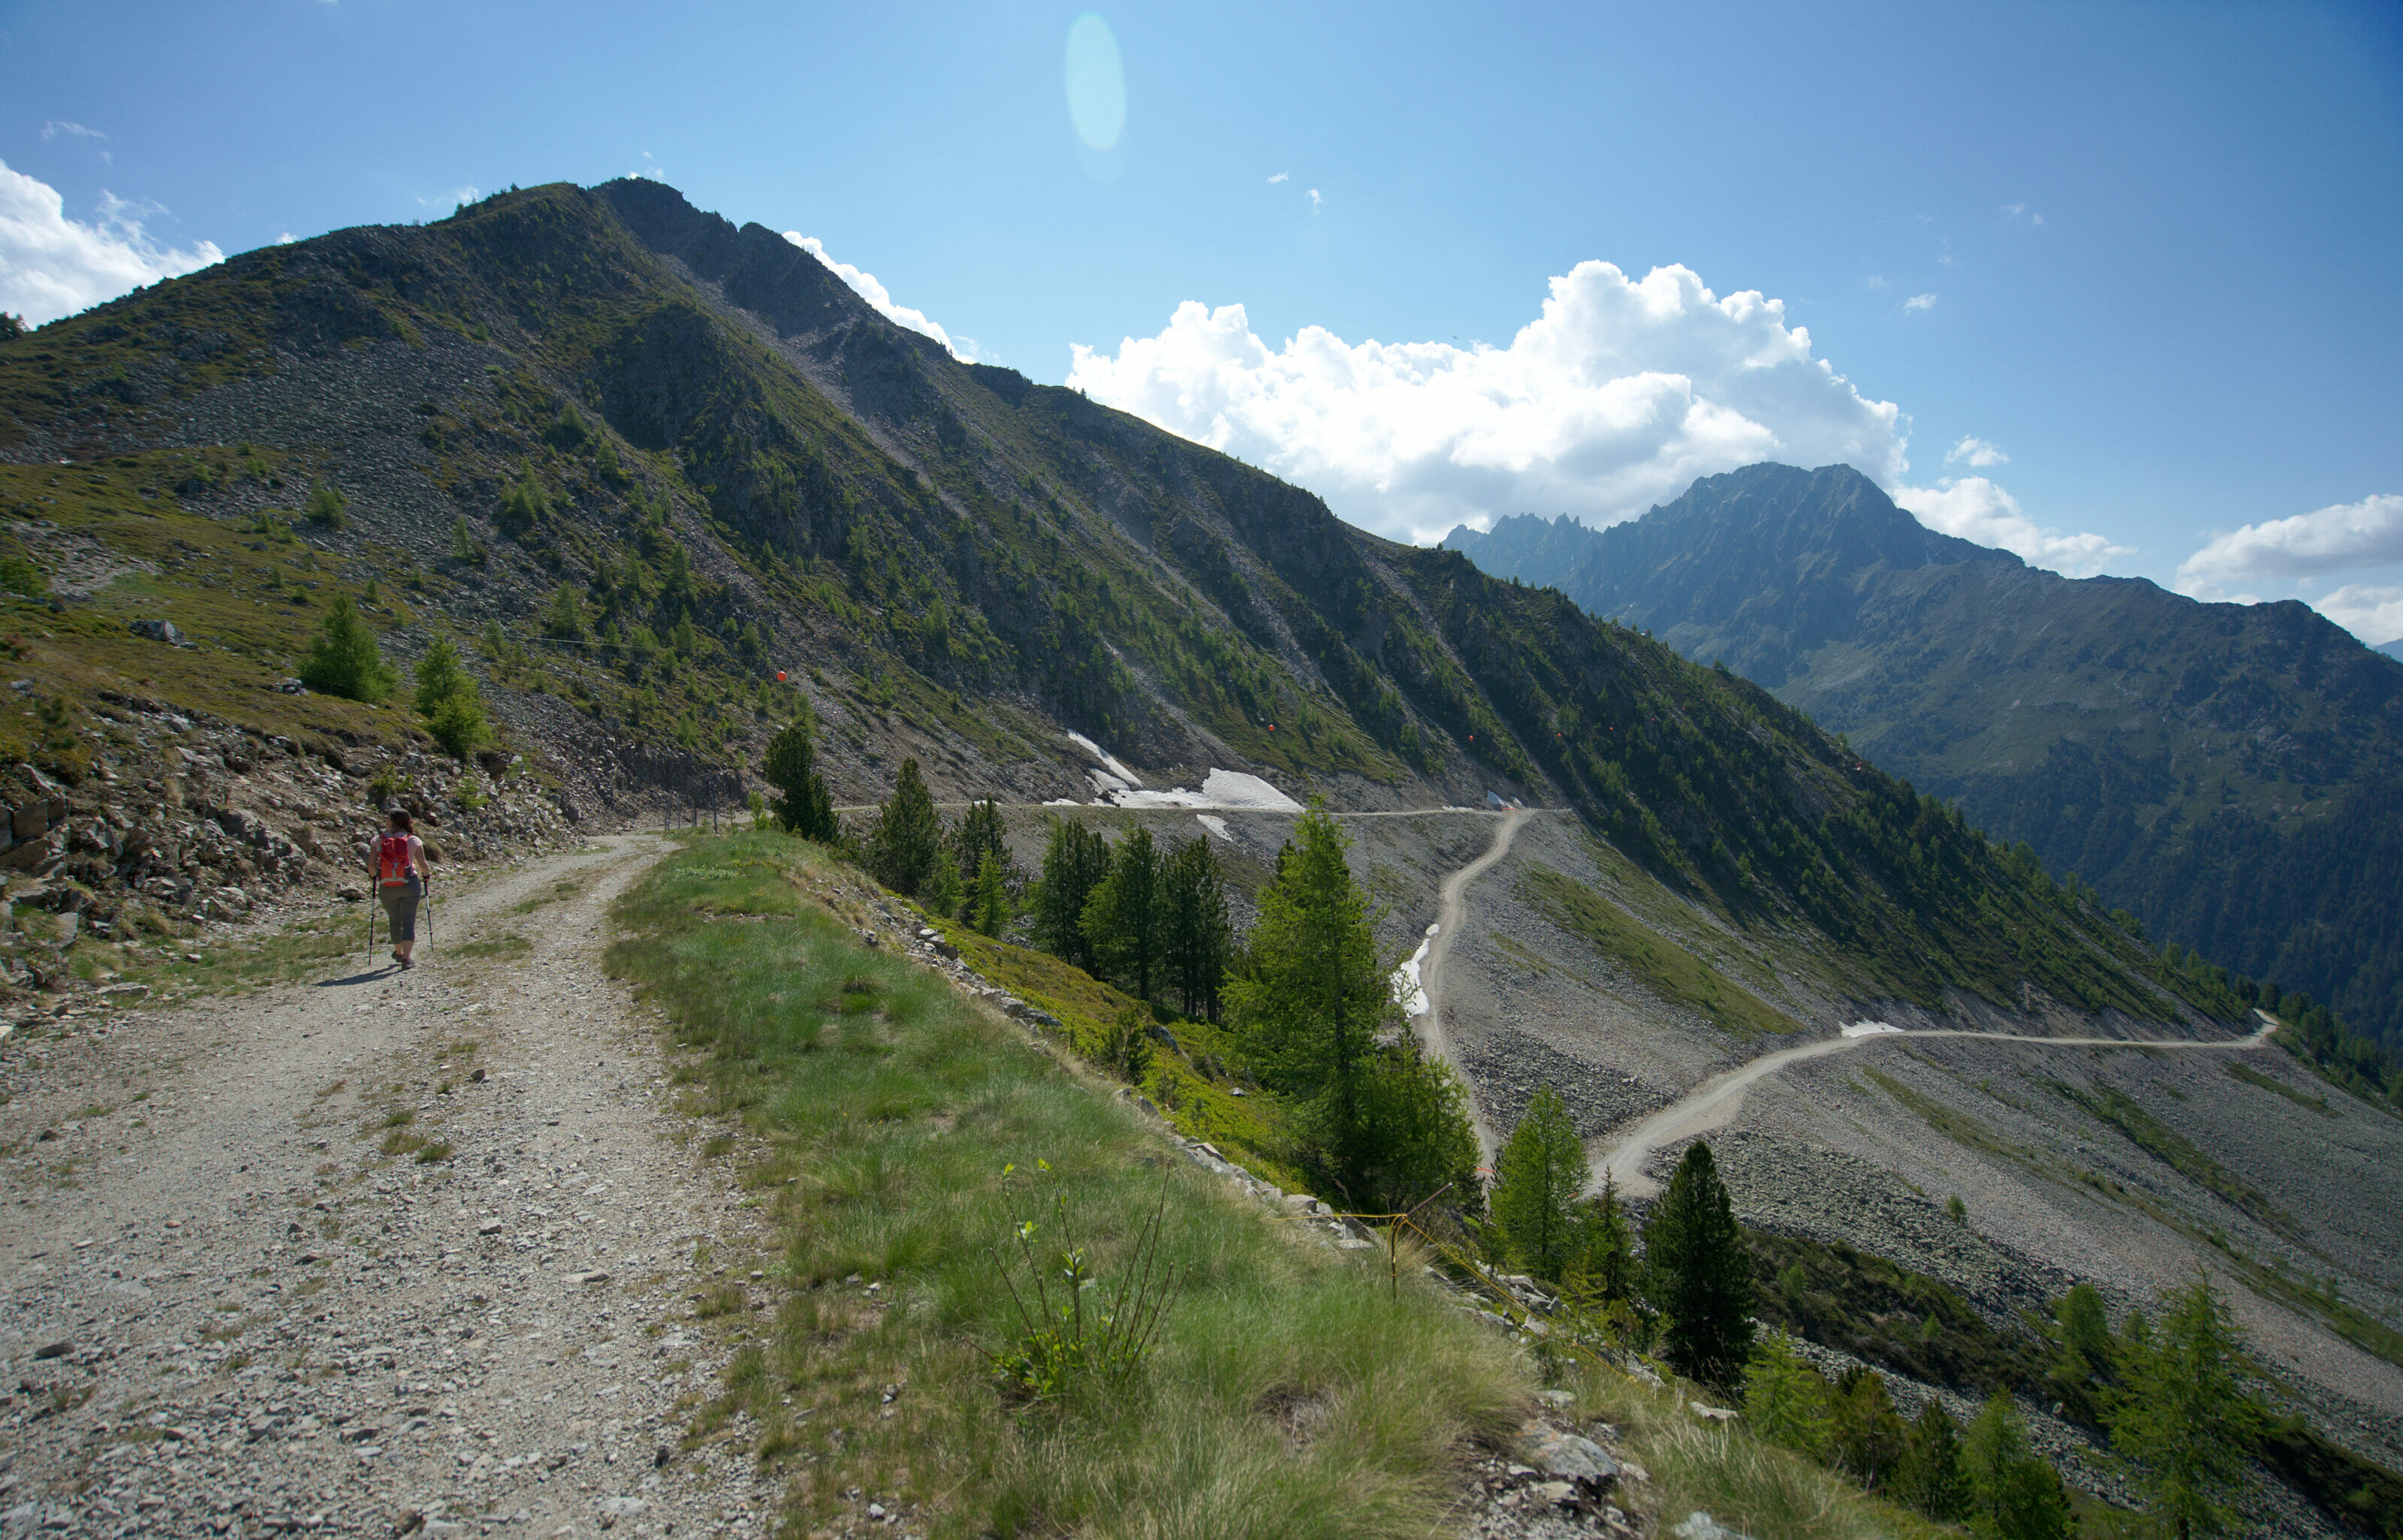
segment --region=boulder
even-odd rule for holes
[[[128,629],[133,634],[176,645],[184,645],[184,636],[172,621],[161,618],[138,618],[128,622]]]
[[[1554,1478],[1600,1485],[1617,1480],[1620,1471],[1612,1457],[1594,1441],[1578,1435],[1538,1424],[1528,1429],[1521,1448],[1522,1458],[1535,1469]]]

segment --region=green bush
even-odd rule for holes
[[[1645,1228],[1647,1297],[1667,1318],[1666,1355],[1680,1372],[1706,1385],[1728,1386],[1736,1383],[1752,1349],[1754,1292],[1743,1238],[1707,1143],[1698,1142],[1688,1149],[1661,1200],[1654,1206]]]
[[[48,593],[48,584],[45,576],[37,565],[28,558],[21,556],[0,557],[0,590],[31,597],[42,597]]]
[[[787,831],[818,842],[831,842],[839,837],[840,829],[826,782],[814,768],[814,744],[806,722],[794,722],[780,731],[768,746],[763,768],[764,778],[780,793],[772,812],[778,824]]]
[[[489,726],[477,685],[461,665],[456,649],[448,639],[437,639],[416,667],[414,706],[426,720],[429,731],[453,758],[464,761],[490,737]]]
[[[304,506],[305,517],[312,522],[331,530],[340,530],[346,525],[347,497],[330,484],[321,482],[313,488]]]
[[[312,689],[372,704],[388,697],[397,683],[397,672],[382,659],[375,637],[348,594],[340,595],[325,618],[311,651],[299,668],[299,677]]]

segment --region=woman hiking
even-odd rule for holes
[[[393,959],[405,970],[412,967],[416,913],[431,879],[423,842],[412,831],[412,819],[407,812],[396,808],[389,813],[390,828],[376,843],[380,897],[389,922]]]

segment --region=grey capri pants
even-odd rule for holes
[[[381,887],[380,895],[390,924],[390,939],[395,943],[414,941],[415,920],[424,890],[421,880],[412,873],[405,884]]]

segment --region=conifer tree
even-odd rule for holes
[[[1795,1350],[1792,1339],[1783,1331],[1772,1331],[1757,1344],[1744,1371],[1743,1414],[1746,1424],[1762,1437],[1816,1460],[1826,1453],[1828,1435],[1828,1388],[1823,1376]]]
[[[1638,1285],[1638,1268],[1634,1253],[1633,1236],[1616,1186],[1615,1174],[1605,1171],[1604,1192],[1584,1205],[1580,1214],[1580,1266],[1589,1283],[1605,1305],[1631,1301]]]
[[[1890,1495],[1939,1523],[1952,1523],[1968,1516],[1971,1502],[1961,1441],[1954,1422],[1940,1400],[1931,1396],[1910,1427],[1902,1457],[1896,1469]]]
[[[1313,805],[1280,853],[1275,879],[1258,895],[1250,972],[1227,987],[1229,1015],[1249,1039],[1271,1086],[1312,1106],[1326,1152],[1339,1171],[1358,1171],[1367,1153],[1367,1085],[1375,1041],[1396,1010],[1362,895],[1345,865],[1345,836],[1321,803]]]
[[[1654,1207],[1645,1228],[1647,1295],[1667,1317],[1666,1357],[1683,1374],[1710,1386],[1732,1385],[1750,1353],[1753,1295],[1749,1263],[1741,1232],[1708,1145],[1699,1142],[1688,1149],[1660,1201]]]
[[[777,822],[787,831],[821,843],[834,841],[840,831],[826,783],[815,768],[813,740],[807,721],[796,721],[786,726],[770,742],[763,766],[763,776],[780,793],[773,811]]]
[[[987,936],[997,936],[1013,917],[1014,911],[1000,864],[991,853],[986,852],[970,892],[965,917],[975,929]]]
[[[1358,1169],[1338,1174],[1340,1186],[1376,1212],[1403,1213],[1448,1187],[1456,1200],[1475,1194],[1479,1152],[1469,1113],[1469,1089],[1446,1062],[1424,1052],[1415,1039],[1406,1035],[1375,1047],[1365,1085],[1365,1138]]]
[[[880,808],[863,842],[866,867],[880,882],[903,896],[915,899],[926,893],[937,878],[938,867],[946,857],[941,822],[914,757],[904,758],[892,797]]]
[[[1908,1433],[1895,1408],[1882,1374],[1856,1365],[1840,1376],[1829,1401],[1829,1443],[1835,1464],[1867,1491],[1880,1491],[1890,1478],[1908,1447]]]
[[[1041,873],[1035,895],[1035,940],[1044,950],[1090,973],[1096,969],[1093,950],[1084,931],[1083,914],[1090,893],[1108,873],[1110,855],[1108,844],[1097,832],[1074,819],[1056,821],[1048,838]]]
[[[1147,1003],[1154,999],[1161,952],[1163,896],[1160,858],[1148,829],[1139,825],[1118,840],[1107,876],[1092,891],[1086,903],[1082,925],[1103,970],[1109,979]]]
[[[1232,938],[1222,881],[1215,853],[1204,836],[1175,846],[1163,865],[1164,911],[1162,924],[1162,961],[1167,976],[1163,988],[1174,987],[1187,1017],[1218,1020],[1220,994]]]
[[[2180,1539],[2224,1532],[2232,1518],[2229,1503],[2249,1485],[2250,1455],[2261,1429],[2262,1412],[2238,1377],[2244,1359],[2243,1337],[2226,1303],[2202,1275],[2167,1297],[2158,1328],[2123,1349],[2123,1387],[2105,1401],[2115,1453],[2133,1467],[2135,1483],[2154,1513],[2172,1521]]]
[[[1589,1172],[1586,1158],[1563,1099],[1548,1084],[1539,1087],[1498,1156],[1489,1208],[1510,1250],[1532,1276],[1558,1283],[1576,1259],[1581,1236],[1574,1207]]]
[[[1970,1491],[1972,1530],[1983,1540],[2067,1540],[2077,1532],[2064,1491],[2055,1469],[2030,1450],[2023,1423],[2007,1389],[1996,1389],[1964,1439],[1962,1464]]]
[[[992,798],[971,803],[952,835],[951,850],[960,873],[973,882],[979,880],[988,856],[995,861],[1006,884],[1015,866],[1007,843],[1005,824],[996,802]]]
[[[465,760],[488,736],[489,727],[477,685],[461,664],[455,648],[447,638],[437,638],[416,667],[413,704],[420,715],[427,719],[429,731],[455,759]]]
[[[299,668],[299,676],[311,689],[371,703],[385,699],[397,682],[396,671],[382,659],[375,637],[347,593],[338,597],[322,623],[310,653]]]

